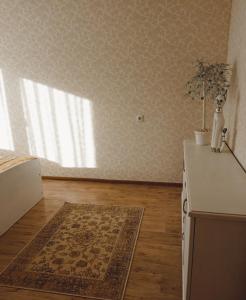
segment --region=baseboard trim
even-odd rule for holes
[[[182,183],[170,182],[160,182],[144,181],[124,180],[103,179],[91,178],[64,177],[54,176],[53,176],[42,176],[42,179],[50,180],[54,180],[73,181],[81,181],[94,182],[109,183],[128,184],[150,185],[157,186],[163,186],[178,187],[182,187]]]

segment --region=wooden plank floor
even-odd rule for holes
[[[180,197],[181,189],[177,187],[170,187],[146,185],[111,183],[103,183],[75,181],[44,180],[44,198],[21,219],[6,233],[0,237],[0,270],[2,270],[28,242],[32,240],[35,235],[47,222],[63,204],[65,201],[79,203],[107,204],[129,206],[140,206],[145,207],[145,212],[126,290],[124,300],[181,300],[181,233],[180,210]],[[74,297],[13,288],[0,287],[0,300],[73,300],[80,298]]]

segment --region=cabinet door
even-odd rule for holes
[[[187,197],[186,188],[185,173],[183,176],[183,184],[182,199],[181,203],[182,203],[182,251],[182,275],[183,295],[183,300],[187,299],[186,298],[187,290],[188,272],[189,252],[190,232],[190,223],[191,223],[189,215],[189,203]]]
[[[185,172],[183,172],[183,186],[181,198],[181,203],[182,219],[182,232],[184,236],[184,228],[185,216],[183,211],[184,203],[185,199],[187,199],[186,181]],[[183,242],[182,245],[183,247]]]
[[[194,245],[192,269],[190,300],[246,300],[246,287],[245,283],[246,271],[246,224],[245,220],[235,219],[229,216],[209,216],[211,217],[203,216],[196,217],[195,228]]]
[[[183,242],[183,264],[182,268],[183,284],[183,299],[185,300],[186,298],[187,290],[188,274],[189,256],[190,230],[190,226],[191,220],[188,214],[189,210],[189,207],[187,197],[183,202],[183,213],[184,219],[183,217],[184,223]]]

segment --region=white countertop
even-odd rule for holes
[[[246,215],[246,175],[230,151],[226,148],[226,152],[220,153],[215,153],[211,151],[210,146],[202,146],[196,145],[194,141],[184,140],[184,160],[187,188],[187,195],[190,207],[190,212],[216,213],[223,214]]]

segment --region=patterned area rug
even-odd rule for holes
[[[20,253],[0,275],[0,285],[24,288],[29,289],[98,299],[117,300],[122,299],[124,292],[138,234],[143,213],[143,208],[139,208],[65,203],[64,205],[51,220],[25,248]]]

